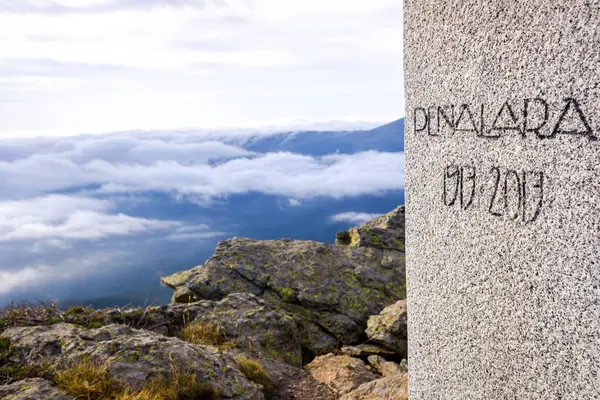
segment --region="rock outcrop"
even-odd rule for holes
[[[172,360],[176,360],[177,365],[196,374],[198,380],[209,385],[224,398],[240,400],[258,400],[264,398],[260,387],[248,380],[240,370],[236,368],[236,362],[223,353],[210,346],[195,345],[173,337],[167,337],[150,331],[133,329],[127,326],[114,324],[95,329],[86,329],[70,324],[61,323],[48,326],[16,327],[7,329],[1,334],[9,340],[12,348],[11,358],[16,362],[27,365],[46,363],[59,369],[67,367],[70,363],[86,358],[99,362],[110,361],[108,370],[109,374],[124,381],[131,389],[140,389],[152,376],[169,373]]]
[[[406,323],[406,296],[404,266],[404,208],[400,207],[391,212],[345,232],[338,233],[335,245],[307,241],[281,240],[261,241],[244,238],[233,238],[219,243],[214,255],[201,266],[163,278],[162,282],[174,289],[173,304],[138,309],[112,309],[94,310],[77,306],[64,312],[54,308],[0,310],[0,398],[11,400],[33,400],[87,398],[60,380],[60,371],[70,370],[83,392],[100,383],[88,382],[85,374],[97,371],[95,366],[85,366],[83,359],[102,365],[104,379],[114,379],[121,393],[92,397],[99,400],[122,400],[199,398],[185,392],[186,384],[202,392],[201,398],[247,400],[337,400],[407,400]],[[175,391],[137,397],[161,376],[170,381]],[[173,376],[174,371],[186,371],[182,386]]]
[[[407,329],[407,305],[406,300],[400,300],[386,307],[377,315],[371,316],[368,320],[366,332],[367,336],[375,343],[379,343],[384,346],[394,351],[403,357],[407,356],[407,342],[408,338]]]
[[[161,279],[163,283],[175,291],[172,299],[173,303],[186,303],[202,299],[219,300],[232,293],[250,293],[263,298],[266,302],[293,314],[302,321],[302,345],[316,354],[322,354],[333,350],[340,344],[357,344],[363,336],[369,317],[379,313],[383,307],[406,297],[404,242],[404,207],[399,207],[393,211],[367,223],[338,234],[337,245],[332,245],[310,241],[278,240],[261,241],[245,238],[233,238],[219,243],[213,256],[202,265]]]
[[[218,301],[204,300],[192,303],[182,304],[171,304],[158,307],[155,312],[139,315],[136,320],[136,326],[159,333],[171,336],[180,336],[184,323],[199,321],[209,322],[220,327],[225,338],[233,343],[236,348],[243,349],[252,356],[280,360],[298,367],[302,365],[301,328],[299,319],[286,311],[271,306],[263,299],[255,295],[247,293],[233,293]],[[123,313],[124,317],[129,315],[129,319],[134,318],[128,313]]]

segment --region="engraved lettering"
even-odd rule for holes
[[[549,112],[548,103],[542,99],[538,98],[529,98],[524,100],[523,117],[523,136],[528,132],[534,132],[538,138],[543,138],[547,137],[540,133],[540,129],[545,126],[548,120],[549,116]],[[543,116],[544,117],[540,118],[539,113],[535,113],[536,107],[535,109],[535,104],[543,106]],[[534,121],[541,121],[542,123],[538,122],[536,127],[529,125]]]
[[[509,170],[505,173],[504,182],[504,207],[508,218],[515,220],[521,215],[522,197],[522,189],[519,174],[513,170]]]
[[[556,124],[552,133],[552,138],[558,134],[582,135],[587,136],[592,140],[597,140],[597,138],[595,137],[586,117],[582,111],[578,101],[573,98],[566,98],[565,101],[567,103]],[[562,126],[570,121],[565,121],[566,116],[568,115],[571,108],[573,108],[579,120],[579,129],[574,128],[572,124],[570,129]],[[568,118],[571,120],[574,118]]]
[[[428,113],[424,108],[420,107],[419,107],[414,110],[414,122],[413,120],[414,131],[415,135],[418,132],[424,131],[426,129],[430,130],[429,129],[429,118]],[[417,122],[418,118],[417,117],[419,112],[421,112],[423,116],[423,122],[422,127],[418,128],[418,126]]]
[[[496,138],[500,137],[502,132],[511,131],[516,131],[524,137],[524,131],[522,131],[517,118],[511,107],[509,102],[507,100],[502,106],[495,119],[489,132],[486,136],[492,138]],[[492,132],[496,132],[493,135]]]
[[[494,206],[495,204],[501,178],[500,169],[497,167],[492,167],[491,171],[496,174],[496,175],[493,192],[489,206],[489,211],[492,215],[500,217],[503,215],[502,212],[494,211]]]
[[[593,141],[599,140],[592,127],[591,119],[585,115],[579,100],[569,97],[558,107],[539,97],[531,97],[519,102],[520,110],[514,103],[509,100],[504,101],[495,114],[486,114],[486,105],[465,103],[458,105],[436,105],[425,107],[419,107],[414,110],[414,133],[427,131],[428,136],[451,136],[458,132],[470,132],[479,137],[487,139],[498,139],[511,132],[518,134],[521,139],[533,138],[542,139],[554,138],[559,134],[564,134],[584,136]]]
[[[461,168],[461,193],[460,191],[461,207],[466,211],[472,204],[474,199],[476,188],[476,168],[472,166],[465,166]]]
[[[522,174],[523,196],[523,212],[522,221],[526,224],[533,222],[538,218],[541,212],[544,199],[544,173],[535,171],[529,172],[524,170]]]
[[[453,165],[451,165],[445,168],[444,177],[443,198],[445,206],[453,206],[457,199],[459,191],[460,181],[460,167]],[[448,196],[449,182],[451,180],[453,180],[452,185],[454,189],[454,193],[450,201]]]
[[[455,124],[455,131],[475,132],[476,134],[480,134],[473,115],[470,109],[468,104],[462,104],[460,113],[458,118]],[[472,128],[460,128],[460,124],[466,111]]]
[[[454,122],[455,120],[455,109],[454,105],[448,106],[450,109],[450,117],[444,109],[446,107],[438,106],[437,109],[437,132],[439,133],[441,130],[441,126],[440,122],[443,120],[445,125],[451,128],[451,132],[453,135],[455,128]]]

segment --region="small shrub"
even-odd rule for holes
[[[90,312],[85,308],[81,306],[77,305],[71,307],[65,312],[65,316],[74,316],[84,314]]]
[[[2,367],[7,363],[9,358],[11,355],[13,349],[12,348],[11,343],[9,338],[2,336],[0,336],[0,367]]]
[[[270,396],[273,390],[273,384],[272,380],[270,376],[264,368],[258,361],[242,356],[237,356],[236,361],[240,370],[246,377],[248,379],[254,382],[263,386],[263,391],[265,395]]]
[[[289,302],[292,298],[294,296],[294,292],[292,288],[283,288],[279,290],[279,293],[283,300],[287,302]]]
[[[228,341],[220,326],[210,322],[202,321],[194,321],[184,326],[183,331],[183,340],[193,344],[205,345],[209,345],[217,347],[222,350],[235,347],[234,342]]]
[[[9,350],[8,349],[10,348],[10,339],[4,336],[0,336],[0,352],[4,352]]]

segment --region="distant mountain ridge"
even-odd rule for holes
[[[286,151],[316,156],[339,153],[344,154],[350,154],[364,151],[397,152],[404,152],[404,120],[400,119],[377,128],[368,130],[331,132],[317,131],[284,132],[268,136],[258,135],[235,141],[247,150],[260,152],[275,151]]]

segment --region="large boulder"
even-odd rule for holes
[[[219,300],[232,293],[249,293],[261,297],[271,304],[294,314],[302,320],[302,341],[304,346],[317,354],[323,354],[334,349],[340,344],[355,344],[360,342],[370,316],[379,313],[384,306],[406,298],[404,242],[404,207],[399,207],[391,212],[347,232],[350,240],[338,240],[336,245],[307,241],[299,241],[287,239],[262,241],[245,238],[234,238],[219,242],[214,255],[200,266],[162,278],[161,282],[174,290],[172,301],[176,303],[187,303],[202,299]]]
[[[401,300],[384,308],[378,315],[374,315],[369,318],[367,324],[366,334],[373,342],[378,343],[394,351],[402,357],[406,357],[407,353],[407,305],[406,300]]]
[[[172,367],[172,363],[195,374],[199,382],[204,382],[220,393],[223,398],[241,400],[259,400],[264,399],[261,387],[248,380],[238,368],[235,360],[211,346],[194,345],[173,337],[168,337],[152,332],[115,324],[96,329],[86,329],[72,324],[61,323],[48,326],[16,327],[5,329],[2,335],[10,341],[11,349],[10,362],[31,365],[45,363],[53,365],[58,370],[63,369],[71,363],[87,358],[98,362],[109,362],[108,370],[109,374],[124,381],[131,389],[138,390],[152,377],[161,374],[168,374]]]
[[[310,364],[305,366],[305,370],[317,381],[325,384],[331,387],[339,396],[350,392],[357,388],[361,385],[379,378],[379,376],[373,373],[369,368],[362,360],[344,355],[338,356],[332,354],[316,357]]]

